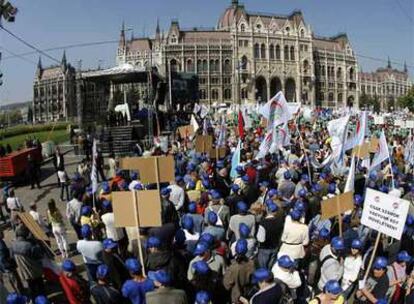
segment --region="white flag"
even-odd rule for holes
[[[347,180],[345,185],[344,192],[345,193],[350,191],[354,191],[355,172],[355,155],[353,155],[351,161],[351,163],[349,171]]]
[[[379,140],[379,144],[377,148],[377,152],[375,154],[371,164],[371,169],[374,168],[390,157],[387,143],[384,131],[381,131],[381,134]]]
[[[93,160],[92,163],[91,179],[92,185],[92,192],[95,193],[96,193],[98,186],[97,177],[97,173],[96,160],[98,155],[97,154],[97,150],[96,141],[94,138],[93,142],[92,157]]]
[[[240,159],[241,149],[242,143],[240,139],[239,139],[237,147],[233,154],[232,158],[231,165],[230,177],[234,178],[237,177],[237,173],[236,168],[238,167],[240,163]]]
[[[343,141],[343,140],[349,119],[349,114],[345,116],[334,120],[329,121],[327,125],[328,132],[331,137],[336,137]]]
[[[259,113],[268,120],[268,130],[272,129],[275,126],[288,122],[292,118],[292,113],[291,113],[284,94],[280,91],[264,105],[260,108]]]
[[[271,147],[272,143],[273,133],[272,129],[271,131],[268,131],[259,148],[259,152],[257,153],[256,158],[257,160],[262,158],[265,157]]]
[[[190,123],[193,127],[194,133],[196,133],[199,128],[199,124],[198,124],[196,119],[193,114],[192,116],[191,114],[191,118]]]

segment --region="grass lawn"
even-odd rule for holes
[[[28,133],[10,137],[0,140],[0,143],[4,146],[8,145],[9,143],[14,151],[19,145],[24,145],[25,139],[30,136],[31,138],[35,137],[40,140],[41,143],[46,141],[48,138],[50,131],[40,131],[38,132]],[[69,140],[69,135],[65,129],[61,130],[54,130],[50,135],[50,136],[49,140],[53,141],[58,144]]]

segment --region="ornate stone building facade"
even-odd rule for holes
[[[378,100],[380,103],[382,110],[391,110],[391,106],[395,109],[397,108],[396,101],[398,97],[406,95],[413,84],[409,78],[407,66],[405,64],[403,72],[392,68],[390,59],[386,68],[379,68],[374,72],[368,73],[360,72],[360,87],[361,93]]]
[[[129,63],[139,66],[156,66],[159,72],[167,77],[170,70],[183,72],[196,73],[199,77],[199,97],[202,102],[214,103],[248,101],[252,102],[265,101],[279,91],[283,90],[289,101],[301,101],[306,104],[330,106],[358,105],[359,90],[357,61],[346,35],[342,34],[331,38],[316,37],[299,10],[287,16],[250,12],[236,0],[232,0],[231,4],[220,17],[217,26],[211,29],[194,28],[190,29],[181,29],[178,20],[173,20],[166,35],[162,34],[158,24],[154,38],[125,39],[125,30],[122,29],[117,55],[117,63]]]
[[[34,122],[43,122],[61,120],[67,120],[76,117],[76,98],[75,94],[76,80],[76,73],[74,68],[67,62],[65,52],[60,65],[43,68],[40,57],[39,60],[33,86],[33,118]]]

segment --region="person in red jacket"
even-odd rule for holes
[[[76,265],[69,259],[65,259],[62,264],[62,273],[60,274],[59,281],[63,289],[67,299],[70,304],[90,304],[89,286],[88,282],[79,276],[76,272]]]

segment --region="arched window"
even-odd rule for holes
[[[170,67],[172,72],[177,72],[178,70],[178,64],[176,60],[174,59],[173,58],[170,62]]]
[[[304,29],[301,29],[300,32],[300,36],[303,37],[304,37],[305,33],[304,34]]]
[[[261,57],[262,59],[266,59],[266,47],[264,43],[262,44],[261,45]]]
[[[216,89],[212,89],[211,94],[212,101],[213,100],[217,100],[218,98],[218,90]]]
[[[338,101],[337,99],[338,103],[342,103],[343,101],[343,94],[342,93],[338,93]]]
[[[309,71],[309,64],[308,60],[304,60],[303,65],[303,70],[304,74],[307,74]]]
[[[274,46],[272,43],[269,48],[269,57],[270,59],[274,59],[275,57],[274,50]]]
[[[203,72],[207,72],[208,70],[208,63],[206,59],[204,59],[203,62],[203,66],[202,70]]]
[[[284,60],[289,60],[289,48],[290,47],[286,46],[284,48]]]
[[[188,59],[187,62],[187,72],[194,72],[194,65],[192,59]]]
[[[223,68],[225,73],[231,73],[231,64],[230,59],[225,59],[224,63],[224,67]]]
[[[349,77],[350,81],[353,81],[354,79],[354,69],[351,67],[349,70]]]
[[[241,68],[242,70],[246,70],[248,67],[248,61],[246,56],[243,56],[241,59]]]
[[[223,94],[223,98],[226,100],[230,100],[231,98],[231,89],[225,89]]]
[[[290,51],[290,60],[293,60],[291,61],[295,60],[295,51],[294,46],[291,46]]]
[[[262,28],[262,25],[261,24],[257,24],[256,27],[257,31],[260,32]]]
[[[200,60],[197,60],[197,72],[201,72],[202,70],[202,60],[198,59]]]
[[[214,72],[216,70],[215,67],[215,60],[211,59],[210,62],[210,72]]]
[[[206,90],[202,89],[200,90],[199,91],[199,98],[202,100],[206,99]]]
[[[281,59],[281,53],[280,46],[278,45],[276,45],[276,59],[279,60]]]
[[[246,28],[245,29],[245,24],[241,24],[240,28],[241,32],[245,32]]]
[[[334,95],[331,91],[328,95],[328,101],[332,102],[333,100],[334,102]]]
[[[254,58],[260,58],[260,48],[258,43],[257,42],[254,46]]]
[[[241,99],[247,99],[248,97],[248,93],[246,88],[242,88],[241,91]]]
[[[215,71],[220,71],[220,63],[219,59],[216,59],[215,62]]]

